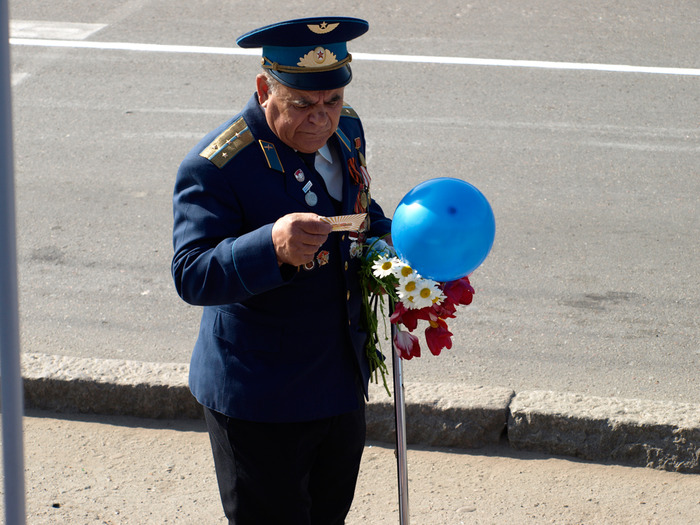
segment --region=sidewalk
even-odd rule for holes
[[[206,430],[201,420],[155,420],[121,416],[67,415],[30,410],[25,420],[27,523],[33,525],[95,525],[224,524]],[[412,525],[556,523],[561,524],[661,524],[688,525],[697,523],[700,512],[700,476],[649,469],[600,464],[518,451],[501,444],[470,451],[440,448],[408,447],[409,512]],[[371,443],[366,446],[355,501],[346,525],[399,524],[395,458],[392,445]]]

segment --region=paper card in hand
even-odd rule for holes
[[[361,214],[356,214],[339,216],[329,217],[321,217],[321,220],[332,225],[332,231],[358,231],[366,217],[366,212]]]

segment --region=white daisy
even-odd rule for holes
[[[432,304],[440,301],[444,298],[437,282],[420,277],[417,273],[413,272],[408,278],[400,278],[397,292],[405,307],[419,309],[432,306]]]
[[[392,275],[395,271],[397,266],[401,263],[397,258],[393,257],[389,257],[382,255],[376,260],[372,266],[373,274],[380,279]]]
[[[414,302],[417,308],[429,307],[433,304],[444,299],[442,292],[439,288],[437,282],[427,279],[423,279],[418,282],[416,290]]]
[[[416,303],[418,296],[420,278],[415,272],[407,277],[400,279],[397,289],[397,294],[407,309],[417,308]]]
[[[404,262],[399,260],[395,267],[393,271],[394,275],[399,279],[421,278],[414,269]]]

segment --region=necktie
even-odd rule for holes
[[[312,153],[306,153],[298,152],[298,154],[309,168],[314,169],[315,162],[316,152]]]

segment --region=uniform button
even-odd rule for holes
[[[344,233],[341,238],[341,241],[345,241],[346,236]]]
[[[346,260],[344,266],[346,272],[348,269],[349,265],[347,261]]]
[[[347,299],[349,302],[350,298],[350,292],[348,289],[347,294]]]

